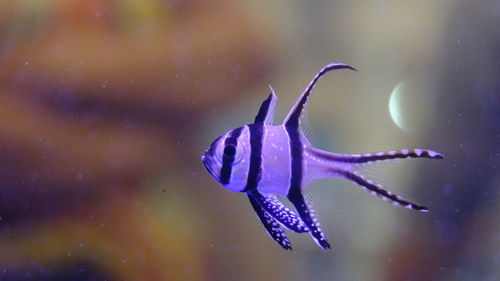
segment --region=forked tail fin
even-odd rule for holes
[[[340,154],[323,151],[315,148],[312,148],[307,151],[313,156],[326,161],[331,161],[340,163],[359,164],[368,164],[373,162],[396,159],[413,158],[420,158],[443,159],[444,155],[435,151],[426,149],[409,149],[397,150],[386,152],[382,152],[362,154],[348,155],[350,154]]]
[[[423,212],[428,212],[427,208],[421,205],[414,203],[410,202],[391,192],[385,189],[382,185],[375,183],[370,180],[366,179],[363,175],[355,171],[341,170],[332,170],[333,173],[358,184],[365,190],[370,191],[372,195],[374,195],[380,198],[385,201],[391,201],[393,205],[398,206],[402,206],[408,209],[411,209]]]

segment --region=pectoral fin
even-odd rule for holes
[[[292,250],[291,244],[284,231],[280,224],[267,212],[263,209],[257,201],[252,195],[247,195],[253,208],[259,219],[264,226],[267,233],[282,247],[287,250]]]
[[[292,231],[299,233],[310,231],[305,224],[302,219],[291,210],[285,206],[277,199],[271,196],[266,196],[255,190],[249,192],[249,197],[253,197],[253,199],[257,201],[262,208],[284,226]]]

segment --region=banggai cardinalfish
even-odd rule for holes
[[[385,190],[382,186],[367,179],[354,168],[377,161],[401,158],[425,158],[442,159],[443,155],[435,151],[424,149],[406,149],[394,151],[351,155],[328,152],[311,146],[300,128],[300,119],[309,96],[316,82],[327,72],[339,69],[356,69],[343,63],[332,63],[327,65],[316,74],[292,108],[281,125],[272,125],[277,97],[271,87],[271,93],[261,106],[253,123],[231,130],[214,140],[201,159],[210,174],[226,188],[231,191],[246,193],[251,205],[270,236],[285,249],[291,250],[291,244],[282,227],[283,226],[296,233],[309,232],[316,243],[323,249],[331,248],[314,215],[314,211],[303,196],[304,187],[317,179],[336,177],[347,179],[359,185],[366,190],[386,201],[391,201],[393,205],[424,212],[429,210],[425,207],[405,200],[389,191]],[[297,213],[284,206],[275,195],[285,195],[296,209]]]

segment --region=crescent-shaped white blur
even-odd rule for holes
[[[392,119],[395,124],[400,128],[404,130],[406,129],[405,126],[401,110],[401,101],[402,89],[403,81],[402,81],[394,88],[389,99],[389,112]]]

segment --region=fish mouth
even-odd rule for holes
[[[201,159],[204,165],[207,170],[211,175],[214,178],[220,183],[222,184],[220,180],[219,179],[218,175],[213,171],[209,164],[210,164],[211,161],[205,156],[202,156]]]

